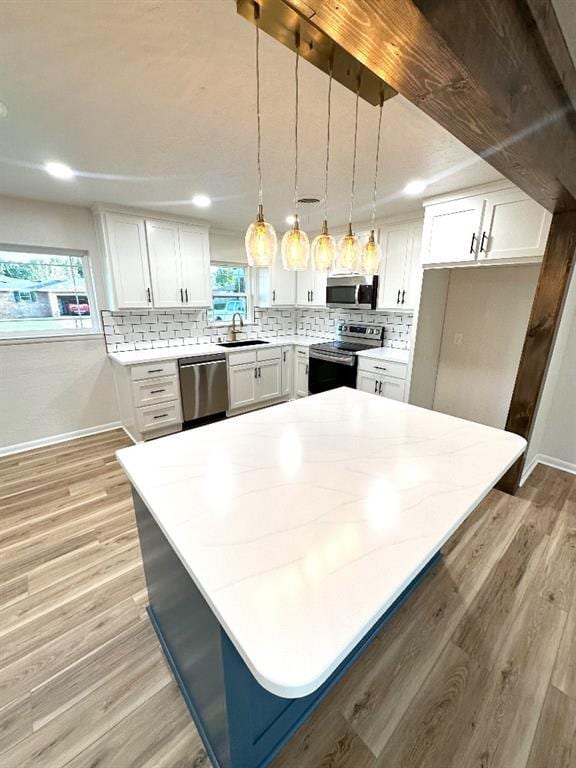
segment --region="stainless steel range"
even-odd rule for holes
[[[368,348],[381,347],[383,343],[384,333],[384,326],[363,324],[339,324],[337,331],[337,337],[335,341],[311,345],[309,355],[309,392],[313,394],[344,386],[356,389],[357,353]]]

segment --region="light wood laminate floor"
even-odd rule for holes
[[[493,491],[445,548],[445,556],[275,761],[274,768],[576,768],[576,477],[539,466],[516,498]],[[0,459],[0,766],[9,768],[209,768],[209,762],[145,615],[146,595],[129,486],[113,455],[130,441],[117,431]]]

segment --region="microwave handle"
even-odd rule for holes
[[[357,283],[355,288],[354,305],[357,306],[358,306],[359,302],[359,295],[360,287],[359,283]]]

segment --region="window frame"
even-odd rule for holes
[[[246,296],[246,316],[245,325],[250,325],[254,324],[253,287],[252,274],[250,266],[245,263],[238,262],[217,260],[218,261],[210,261],[210,269],[213,267],[220,267],[243,268],[245,271],[245,293],[234,293],[232,297],[241,296]],[[222,328],[223,327],[231,327],[232,321],[218,321],[211,319],[208,315],[208,327]],[[213,307],[214,297],[211,280],[210,279],[211,299],[211,304],[208,310],[209,313],[214,311]]]
[[[91,311],[90,316],[93,325],[89,328],[68,328],[56,329],[48,331],[44,328],[37,331],[28,330],[4,332],[0,323],[0,342],[23,342],[39,340],[47,341],[54,340],[68,340],[102,335],[100,312],[96,296],[92,263],[89,251],[85,250],[31,245],[19,245],[0,242],[0,251],[16,253],[32,253],[42,256],[69,256],[76,257],[82,260],[86,290],[81,293],[87,296]]]

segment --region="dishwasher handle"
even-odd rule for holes
[[[217,360],[211,361],[199,362],[180,364],[180,369],[183,369],[204,366],[221,365],[225,364],[225,360]]]

